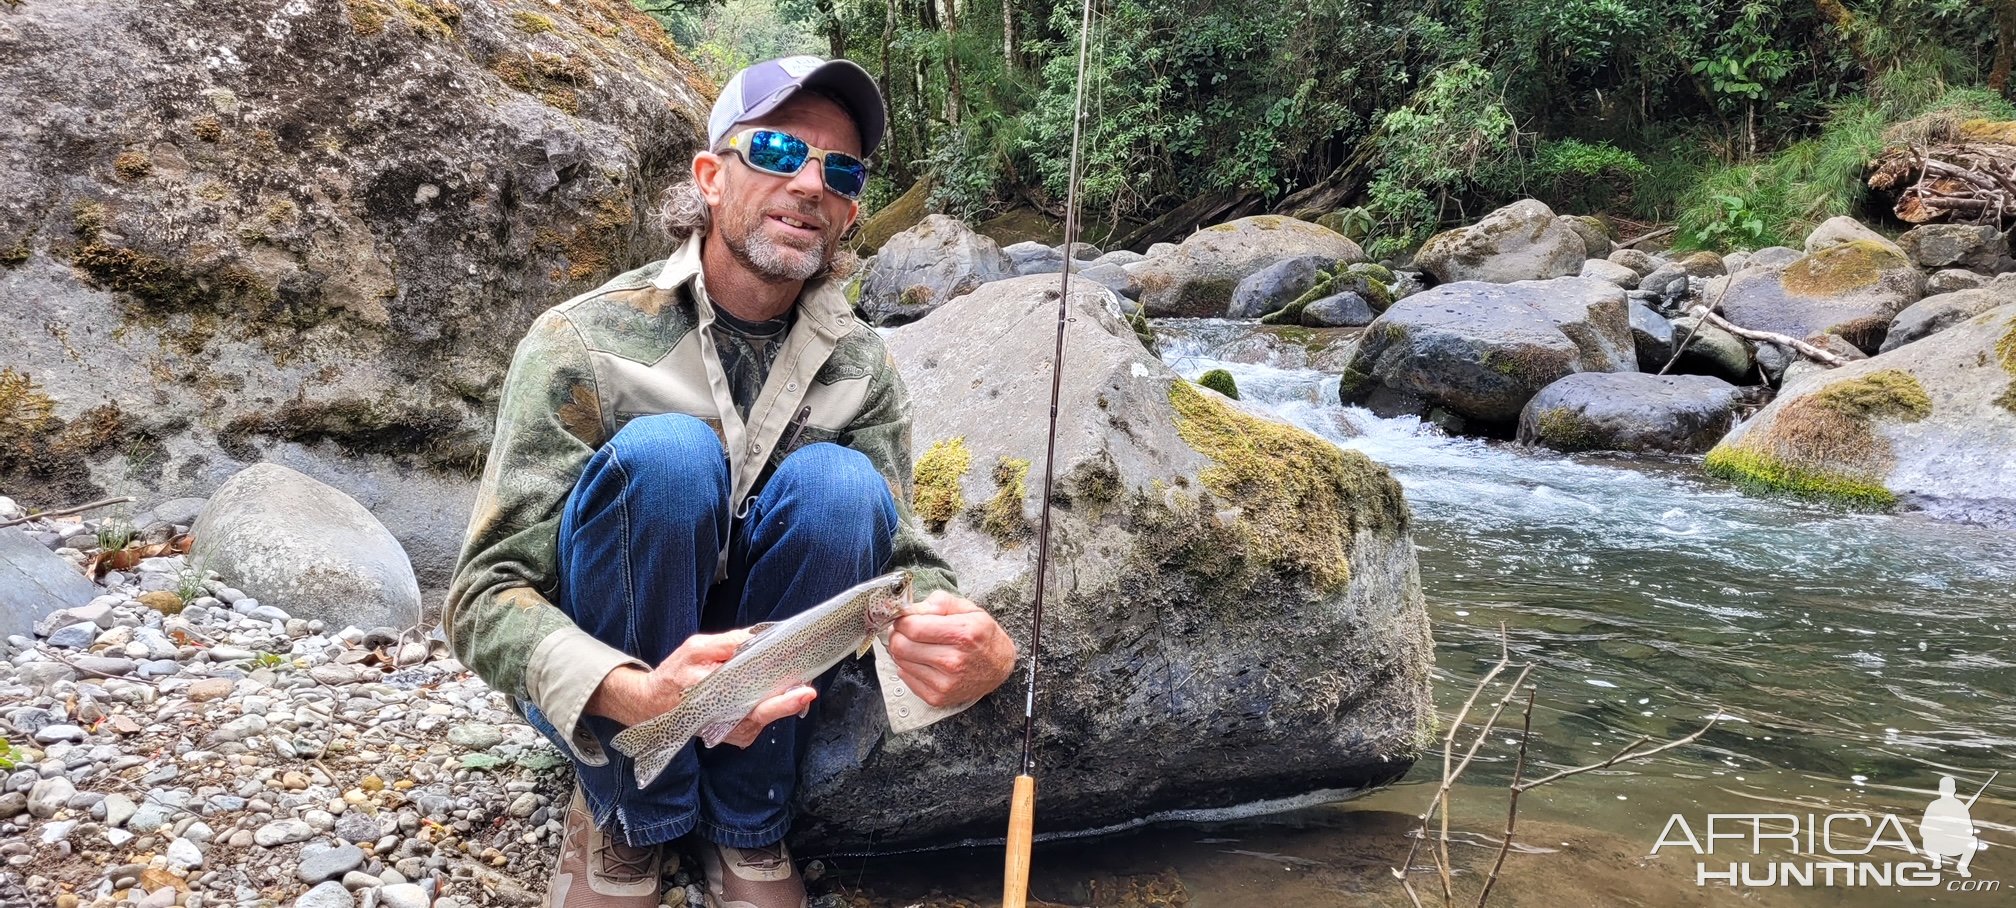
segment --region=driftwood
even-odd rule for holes
[[[8,527],[39,519],[74,514],[115,504],[126,503],[133,501],[132,497],[114,497],[74,506],[31,514],[18,518],[0,522],[0,528]]]
[[[1629,248],[1646,241],[1670,235],[1677,230],[1677,226],[1668,226],[1642,235],[1633,239],[1617,243],[1618,248]]]
[[[1871,189],[1895,194],[1894,213],[1903,221],[1914,224],[1943,222],[1994,224],[2016,221],[2016,122],[1976,121],[1955,124],[1934,124],[1929,140],[1891,148],[1876,160],[1868,184]]]
[[[1847,359],[1805,341],[1783,334],[1739,327],[1704,306],[1696,305],[1690,309],[1689,313],[1734,335],[1752,340],[1772,343],[1795,350],[1808,358],[1831,367],[1839,367],[1849,364]]]

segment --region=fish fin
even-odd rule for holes
[[[854,658],[859,658],[869,653],[872,649],[875,641],[875,637],[871,636],[864,640],[854,653]]]
[[[666,769],[679,748],[664,748],[649,752],[635,759],[633,770],[636,783],[640,789],[647,787],[655,781]]]
[[[715,747],[728,737],[740,723],[740,717],[719,721],[702,727],[698,733],[704,745],[710,748]]]
[[[750,626],[746,630],[752,635],[737,646],[735,651],[738,655],[747,649],[760,637],[777,626],[780,622],[773,621],[765,622]]]

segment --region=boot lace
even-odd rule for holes
[[[768,873],[776,870],[785,864],[788,859],[784,855],[784,847],[780,844],[743,850],[743,857],[737,863],[741,866],[757,872]]]
[[[618,882],[636,882],[649,878],[653,872],[653,860],[656,855],[655,847],[636,848],[622,843],[615,836],[605,836],[598,848],[598,855],[604,869],[604,876]]]

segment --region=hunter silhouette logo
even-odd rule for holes
[[[1957,781],[1951,776],[1941,776],[1940,797],[1927,807],[1919,827],[1921,842],[1934,870],[1940,869],[1944,857],[1958,857],[1955,869],[1963,879],[1972,877],[1969,867],[1978,847],[1971,816],[1971,808],[1989,784],[1985,782],[1975,794],[1964,802],[1955,797]],[[1991,784],[1998,772],[1989,778]]]
[[[1965,801],[1957,796],[1958,783],[1951,775],[1940,778],[1939,796],[1924,809],[1915,843],[1904,820],[1891,813],[1844,812],[1827,814],[1756,813],[1707,815],[1705,825],[1693,826],[1683,814],[1672,814],[1651,851],[1655,856],[1664,848],[1684,848],[1696,855],[1696,882],[1700,887],[1719,882],[1734,888],[1802,887],[1894,887],[1940,889],[1955,892],[1987,892],[2000,890],[2000,880],[1974,880],[1970,864],[1983,845],[1970,816],[1975,803],[1999,775],[1996,771]],[[1950,857],[1956,877],[1948,878],[1943,870]],[[1748,852],[1741,858],[1730,860],[1731,852]]]

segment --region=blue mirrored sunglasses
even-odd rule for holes
[[[849,199],[857,199],[865,187],[868,176],[868,166],[866,162],[852,155],[811,145],[791,134],[775,130],[756,128],[736,133],[728,139],[726,149],[740,155],[746,163],[757,170],[780,176],[795,176],[813,156],[821,160],[825,185],[832,191]]]

